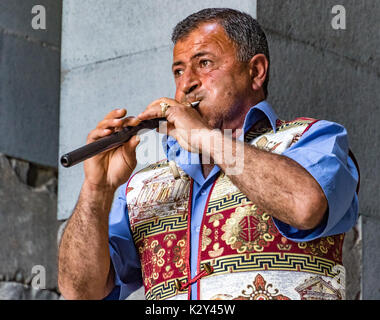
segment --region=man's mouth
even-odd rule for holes
[[[192,93],[192,94],[187,95],[185,99],[186,99],[187,102],[192,103],[198,102],[198,103],[204,98],[198,94],[196,94]]]
[[[194,108],[198,107],[200,103],[200,101],[193,101],[195,102],[190,102],[191,106]]]
[[[199,108],[202,101],[203,101],[203,97],[195,96],[197,97],[192,97],[187,99],[187,102],[190,103],[193,108]]]

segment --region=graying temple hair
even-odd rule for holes
[[[188,35],[202,23],[215,21],[219,23],[224,29],[229,38],[233,41],[237,49],[237,59],[242,62],[248,62],[255,54],[264,54],[269,62],[269,49],[265,33],[257,21],[248,14],[233,9],[225,8],[208,8],[192,14],[177,24],[174,29],[172,35],[172,40],[174,44]],[[268,73],[263,86],[265,96],[266,98],[268,93],[269,71],[269,67],[268,69]]]

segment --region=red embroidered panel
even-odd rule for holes
[[[270,215],[265,213],[254,205],[250,204],[245,205],[225,210],[214,215],[210,215],[205,217],[202,229],[201,242],[201,260],[208,260],[223,256],[228,256],[236,254],[265,253],[290,253],[308,255],[314,256],[330,260],[338,264],[342,264],[342,249],[344,234],[317,239],[309,242],[296,243],[282,236],[276,227]],[[242,202],[246,203],[250,201],[246,198]]]
[[[144,285],[147,292],[156,285],[171,279],[178,278],[182,279],[187,276],[186,259],[186,252],[187,234],[186,230],[176,231],[177,232],[164,233],[142,239],[136,245],[141,261]]]

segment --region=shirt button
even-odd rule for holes
[[[207,195],[207,191],[202,191],[201,194],[203,196]]]
[[[200,226],[196,227],[195,231],[198,233],[200,232],[200,227],[198,227]]]

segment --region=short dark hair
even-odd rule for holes
[[[264,54],[270,61],[269,50],[266,36],[262,28],[254,18],[248,14],[240,11],[228,8],[207,8],[190,15],[176,25],[172,33],[172,41],[175,45],[180,40],[184,39],[202,23],[213,22],[219,23],[224,29],[229,38],[233,41],[236,46],[237,52],[237,59],[242,62],[248,62],[251,58],[257,54]],[[262,87],[266,98],[268,93],[269,72],[269,66],[266,79]]]

